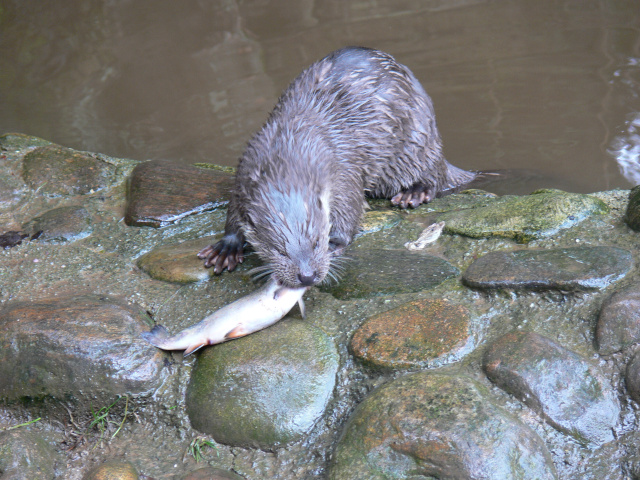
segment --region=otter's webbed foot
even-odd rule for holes
[[[434,188],[421,183],[416,183],[408,189],[397,194],[391,198],[391,203],[404,209],[408,207],[416,208],[423,203],[427,203],[434,199],[436,195],[436,192]]]
[[[244,243],[244,239],[235,234],[226,235],[215,244],[207,246],[198,253],[198,257],[204,261],[204,266],[207,268],[213,267],[216,274],[220,273],[226,268],[230,271],[234,270],[236,266],[244,261],[243,247]]]

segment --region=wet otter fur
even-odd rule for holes
[[[282,284],[292,288],[317,284],[334,276],[340,256],[358,232],[366,204],[365,196],[389,198],[402,208],[414,207],[457,189],[475,178],[476,174],[453,166],[445,160],[431,100],[411,71],[385,52],[359,47],[348,47],[336,51],[304,70],[283,93],[262,129],[251,139],[238,165],[234,190],[230,200],[224,238],[204,249],[197,255],[218,273],[225,269],[232,270],[243,261],[243,245],[247,240],[265,263],[258,276],[272,274]]]

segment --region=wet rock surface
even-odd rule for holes
[[[628,365],[626,371],[626,385],[629,392],[632,397],[636,402],[640,402],[640,354],[636,353],[631,360]],[[639,463],[640,466],[640,460]]]
[[[458,275],[459,270],[448,262],[440,258],[420,252],[408,252],[404,250],[365,250],[361,249],[349,253],[350,260],[345,264],[344,274],[340,276],[340,282],[321,289],[341,299],[367,298],[376,296],[416,292],[435,287],[450,278]]]
[[[38,433],[23,429],[0,432],[0,477],[4,480],[51,480],[55,478],[60,469],[61,460],[52,447]]]
[[[0,330],[0,363],[4,391],[0,400],[0,430],[35,432],[59,460],[41,455],[56,480],[82,480],[95,467],[115,459],[132,463],[141,478],[181,480],[208,465],[201,475],[236,474],[248,480],[319,480],[327,478],[476,478],[469,471],[488,472],[483,478],[554,478],[573,480],[629,480],[639,475],[640,365],[633,313],[602,314],[616,304],[633,309],[632,287],[640,282],[638,235],[626,222],[630,192],[617,190],[583,196],[568,210],[564,193],[548,191],[524,197],[498,197],[477,191],[443,197],[411,211],[400,211],[385,200],[371,200],[361,233],[346,253],[348,271],[335,286],[309,289],[305,294],[307,318],[300,321],[298,308],[273,327],[243,339],[207,348],[198,357],[160,351],[142,342],[138,333],[150,328],[150,319],[176,333],[257,288],[246,273],[261,262],[253,255],[236,271],[201,280],[207,272],[194,256],[202,244],[223,232],[226,214],[224,207],[155,228],[130,227],[123,222],[129,176],[140,161],[85,154],[110,166],[105,186],[93,193],[73,193],[63,176],[49,178],[63,193],[49,193],[42,184],[24,181],[24,157],[49,143],[44,140],[15,134],[0,136],[0,233],[17,232],[17,240],[0,250],[0,311],[16,314]],[[535,222],[514,236],[470,237],[449,229],[419,252],[408,252],[404,246],[442,216],[513,202],[517,198],[527,205],[540,200],[542,207],[523,216],[538,221],[555,197],[568,221],[556,230],[537,230]],[[507,332],[531,332],[553,340],[551,345],[526,354],[500,354],[511,375],[525,379],[510,390],[500,388],[484,373],[483,358]],[[83,207],[91,220],[91,234],[71,241],[49,242],[28,236],[22,227],[51,210]],[[477,259],[495,263],[482,272],[488,285],[515,284],[489,292],[467,286],[459,276]],[[534,271],[528,263],[505,263],[499,255],[516,250],[528,251],[540,268]],[[158,215],[177,218],[169,192]],[[536,410],[517,398],[524,391],[541,406]],[[88,309],[72,302],[91,297]],[[236,446],[215,442],[224,434]],[[577,249],[587,245],[602,250]]]
[[[148,318],[143,310],[122,300],[105,296],[85,295],[76,297],[44,299],[37,301],[8,303],[0,312],[0,398],[16,400],[26,397],[52,396],[56,398],[81,397],[90,394],[92,398],[105,402],[119,395],[151,391],[159,385],[165,355],[141,340],[140,333],[148,329]]]
[[[337,480],[422,478],[426,477],[466,479],[477,478],[506,479],[556,479],[555,473],[550,456],[542,441],[536,434],[505,411],[491,403],[486,390],[470,378],[426,373],[417,373],[400,378],[373,392],[354,412],[337,447],[328,478]]]
[[[201,468],[185,476],[183,480],[242,480],[244,478],[232,472],[219,469],[215,468]]]
[[[230,173],[184,165],[169,161],[150,161],[139,165],[134,169],[128,186],[125,222],[132,226],[140,226],[161,227],[178,221],[186,216],[223,206],[228,202],[228,193],[233,183],[233,177]]]
[[[491,201],[487,199],[484,205],[474,208],[445,213],[437,219],[446,222],[446,232],[478,238],[497,236],[511,238],[519,242],[527,242],[535,238],[549,236],[561,229],[568,228],[582,221],[590,215],[607,213],[608,209],[605,203],[598,199],[588,195],[569,193],[556,190],[542,190],[526,196],[503,196]]]
[[[116,168],[105,161],[74,150],[56,145],[48,145],[36,149],[26,154],[23,163],[23,178],[30,187],[51,195],[72,195],[87,194],[105,188],[112,183]]]
[[[338,355],[334,344],[322,331],[301,321],[287,320],[250,336],[206,349],[199,355],[188,387],[186,401],[188,415],[194,428],[213,436],[217,442],[231,445],[269,449],[284,445],[297,439],[309,431],[322,415],[333,392],[338,364]]]
[[[350,344],[350,349],[355,356],[370,366],[389,368],[402,368],[438,366],[457,360],[473,349],[474,341],[470,327],[470,312],[465,306],[453,304],[442,299],[409,302],[401,306],[370,318],[355,332]]]
[[[52,209],[42,214],[25,223],[21,228],[30,236],[36,238],[39,242],[50,243],[60,243],[77,240],[88,236],[91,232],[91,221],[89,213],[84,207],[78,206],[68,206]]]
[[[595,247],[578,247],[562,249],[536,250],[522,250],[506,252],[492,252],[480,258],[470,265],[463,275],[463,280],[466,285],[476,288],[487,289],[515,289],[536,290],[555,289],[572,291],[603,288],[625,276],[633,266],[633,258],[629,251],[612,247],[599,246]]]
[[[205,238],[188,241],[179,244],[163,245],[156,248],[138,259],[137,264],[139,268],[155,279],[171,282],[188,283],[207,279],[214,275],[213,268],[204,269],[202,260],[197,257],[197,253],[203,248],[212,243],[219,237],[205,237]]]
[[[606,384],[599,372],[584,359],[547,338],[532,332],[512,332],[498,339],[487,351],[484,357],[483,365],[488,377],[501,388],[518,398],[543,417],[552,426],[575,437],[579,441],[601,444],[613,440],[612,430],[618,422],[620,408],[610,386]]]
[[[629,202],[627,207],[625,220],[629,226],[634,230],[640,232],[640,184],[631,190],[629,197]]]
[[[636,283],[615,293],[605,301],[600,312],[596,329],[596,341],[600,353],[605,355],[620,351],[629,346],[640,341],[640,284]]]

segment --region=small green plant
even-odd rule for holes
[[[212,441],[206,438],[207,437],[198,436],[191,441],[187,450],[187,453],[193,457],[197,463],[204,458],[204,452],[205,448],[214,449],[219,457],[217,445]]]
[[[27,422],[16,425],[10,426],[3,429],[4,430],[6,431],[15,429],[33,424],[41,420],[41,417],[38,417],[38,418],[31,420]]]
[[[95,427],[99,430],[100,435],[98,440],[101,441],[111,428],[117,427],[114,433],[110,435],[110,440],[114,438],[120,431],[126,420],[128,413],[128,396],[125,396],[125,411],[122,420],[119,422],[114,421],[109,418],[111,408],[115,406],[123,397],[118,397],[114,402],[107,406],[105,406],[94,412],[92,405],[91,408],[91,412],[93,419],[87,427],[87,431]]]

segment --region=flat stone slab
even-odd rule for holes
[[[171,282],[182,283],[189,283],[208,279],[215,274],[212,268],[205,268],[202,260],[197,257],[197,252],[220,237],[211,236],[183,242],[179,244],[163,245],[156,248],[139,258],[136,265],[154,279]]]
[[[619,280],[625,276],[633,266],[633,260],[630,252],[619,248],[604,246],[578,247],[565,249],[502,251],[488,253],[471,264],[463,274],[462,279],[465,284],[474,288],[489,289],[540,290],[555,289],[573,291],[599,289]]]
[[[236,446],[272,449],[296,440],[308,432],[322,415],[333,392],[339,360],[335,344],[322,331],[302,321],[289,319],[252,335],[205,349],[199,354],[186,392],[186,407],[193,428],[213,436],[216,442]]]
[[[541,190],[526,196],[504,196],[493,200],[485,199],[486,205],[467,209],[444,213],[438,217],[438,221],[446,221],[446,233],[463,235],[475,238],[483,238],[495,236],[511,238],[519,242],[527,242],[533,239],[552,235],[561,229],[568,228],[575,225],[591,215],[607,213],[609,210],[605,203],[594,197],[583,194],[569,193],[557,190]]]
[[[92,232],[90,215],[84,207],[78,206],[68,206],[52,209],[36,217],[22,225],[22,228],[29,236],[37,238],[38,242],[49,243],[65,243],[81,239],[86,237]]]
[[[233,175],[227,172],[213,169],[206,169],[164,160],[154,160],[137,165],[132,173],[128,184],[125,223],[131,226],[148,226],[157,228],[174,223],[189,215],[217,208],[226,205],[229,199],[229,192],[234,185]]]
[[[25,155],[23,161],[23,179],[33,189],[38,189],[43,193],[53,195],[79,195],[91,193],[111,185],[115,177],[116,167],[102,160],[68,148],[52,144],[34,149]]]
[[[470,313],[465,306],[453,304],[444,299],[414,301],[369,318],[355,333],[350,344],[351,353],[369,366],[384,368],[405,368],[438,366],[458,360],[473,349],[475,343],[470,331]]]
[[[75,297],[55,298],[24,302],[10,302],[0,313],[0,397],[11,401],[26,397],[52,396],[61,399],[70,396],[78,398],[89,397],[94,405],[110,401],[119,395],[145,393],[157,387],[162,379],[161,373],[165,357],[161,351],[143,341],[139,334],[149,329],[150,320],[142,309],[123,300],[107,296],[85,295]],[[81,407],[89,408],[89,402],[84,402]]]
[[[640,341],[640,283],[635,283],[624,289],[616,292],[605,301],[600,312],[596,329],[596,343],[600,354],[606,355],[620,351],[629,346]]]
[[[338,283],[320,287],[324,291],[330,293],[339,299],[366,298],[383,295],[417,292],[435,287],[446,280],[459,274],[459,270],[447,261],[437,257],[420,252],[409,252],[405,250],[362,250],[349,251],[350,260],[345,263],[345,270]]]
[[[640,231],[640,184],[631,190],[629,197],[629,202],[627,207],[625,220],[629,227],[636,231]]]
[[[581,442],[599,445],[613,440],[612,428],[617,424],[620,408],[611,385],[605,383],[599,371],[580,356],[559,345],[548,338],[532,332],[511,332],[498,339],[485,353],[482,366],[490,380],[507,392],[519,399],[542,417],[545,421],[558,430],[574,437]]]
[[[391,480],[413,478],[482,479],[502,480],[555,479],[556,475],[550,455],[541,439],[528,427],[491,402],[487,389],[470,378],[423,372],[399,378],[374,391],[354,411],[336,448],[327,478],[334,480]]]

